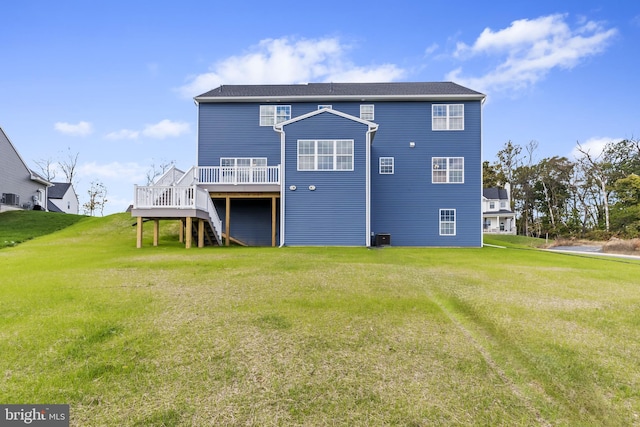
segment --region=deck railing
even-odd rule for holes
[[[210,220],[219,243],[221,239],[222,224],[207,190],[198,187],[194,186],[135,186],[134,203],[134,209],[162,208],[175,209],[195,209],[208,212]]]
[[[158,207],[169,208],[175,208],[206,209],[205,200],[198,200],[196,186],[181,187],[173,186],[135,186],[134,208],[154,208]]]
[[[198,168],[198,178],[199,184],[280,184],[280,166],[248,166],[244,167],[230,166],[202,166]]]

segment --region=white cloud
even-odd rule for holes
[[[83,163],[78,168],[78,176],[87,178],[87,181],[100,180],[114,180],[123,182],[134,183],[144,182],[146,176],[147,166],[143,166],[135,162],[129,162],[125,163],[119,162],[114,162],[102,164],[94,162]]]
[[[176,122],[166,119],[154,124],[147,125],[142,132],[143,135],[151,138],[162,139],[169,137],[177,137],[190,131],[190,127],[189,123],[183,122]]]
[[[85,136],[90,135],[93,131],[92,123],[81,121],[76,124],[72,124],[64,122],[58,122],[54,124],[54,129],[64,134],[72,136]]]
[[[572,29],[565,21],[566,15],[556,14],[531,20],[525,19],[514,21],[509,27],[496,31],[486,28],[471,46],[459,42],[453,57],[465,60],[482,55],[499,61],[498,65],[484,75],[474,77],[464,75],[462,68],[457,68],[448,74],[446,78],[481,91],[522,89],[534,84],[546,76],[553,68],[571,69],[587,58],[603,52],[617,33],[616,29],[606,29],[599,23],[592,21],[582,21],[578,27]]]
[[[331,81],[342,82],[393,81],[402,77],[406,72],[392,64],[361,66],[354,65],[345,55],[350,46],[341,43],[338,38],[304,39],[291,39],[286,37],[278,39],[264,39],[245,54],[226,58],[211,66],[209,72],[189,77],[188,83],[177,89],[185,97],[193,97],[224,84],[287,84],[317,81]]]
[[[584,142],[585,143],[580,143],[581,150],[588,153],[591,158],[598,158],[602,153],[606,145],[612,142],[618,142],[623,140],[623,138],[595,137],[593,137]],[[570,155],[575,159],[579,159],[585,156],[579,150],[578,144],[573,149]]]
[[[140,132],[138,131],[131,130],[127,129],[123,129],[118,131],[112,132],[110,133],[105,136],[106,139],[114,140],[131,139],[133,140],[138,139]]]
[[[190,124],[185,122],[175,121],[165,119],[157,123],[146,125],[142,131],[126,129],[115,131],[105,135],[105,139],[114,140],[137,140],[141,135],[146,137],[158,139],[164,139],[170,137],[177,137],[189,132],[190,132]]]
[[[425,49],[425,53],[424,51],[425,56],[429,56],[435,52],[439,47],[439,46],[436,42],[433,43]]]

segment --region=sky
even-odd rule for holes
[[[67,160],[70,155],[78,155],[75,188],[83,205],[92,182],[102,182],[108,191],[104,214],[124,211],[132,202],[134,184],[145,185],[149,170],[172,161],[183,171],[196,164],[197,110],[192,97],[224,84],[274,84],[330,82],[452,81],[488,95],[483,108],[483,158],[493,163],[499,150],[509,141],[523,146],[536,140],[535,161],[552,156],[572,156],[578,143],[595,153],[607,142],[640,136],[640,2],[605,0],[471,1],[441,2],[422,0],[371,1],[259,1],[107,1],[5,1],[0,8],[0,125],[31,169],[38,171],[37,162]],[[64,181],[64,174],[57,170],[55,180]]]

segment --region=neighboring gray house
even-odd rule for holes
[[[1,127],[0,128],[0,212],[8,210],[21,209],[39,209],[46,210],[48,193],[48,189],[52,184],[36,173],[29,168],[19,154]]]
[[[483,189],[483,231],[487,233],[517,234],[515,213],[510,208],[510,187],[508,184],[505,189],[495,187]]]
[[[59,212],[73,214],[79,214],[79,203],[78,198],[71,183],[57,182],[52,182],[53,186],[48,189],[48,201],[47,210],[54,212]]]

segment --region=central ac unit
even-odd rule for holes
[[[3,193],[2,196],[3,203],[9,205],[19,205],[19,197],[17,194],[11,193]]]

